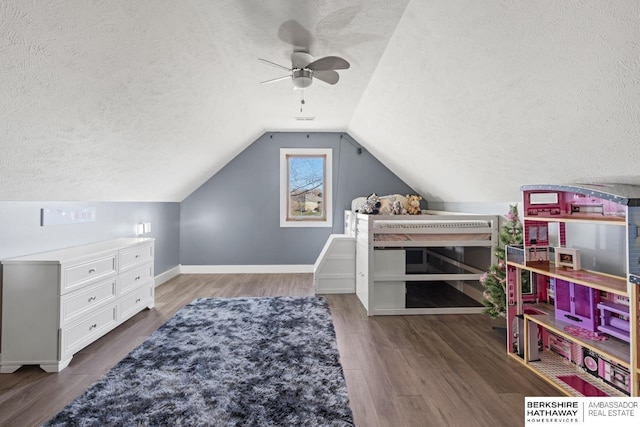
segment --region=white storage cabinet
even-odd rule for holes
[[[154,308],[154,238],[121,238],[103,242],[3,260],[2,265],[2,329],[0,353],[0,373],[11,373],[25,365],[38,365],[47,372],[57,372],[68,366],[74,354],[145,308]]]

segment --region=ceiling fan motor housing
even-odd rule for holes
[[[312,70],[306,69],[305,67],[301,69],[292,69],[292,75],[293,85],[297,88],[302,89],[306,88],[310,86],[312,82]]]

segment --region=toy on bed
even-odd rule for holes
[[[374,192],[370,197],[374,196],[374,201],[377,197],[378,202],[374,202],[373,206],[368,206],[368,197],[365,197],[358,197],[352,200],[351,205],[351,210],[356,213],[373,214],[373,211],[378,210],[375,214],[382,215],[406,215],[406,211],[407,201],[406,197],[400,194],[393,194],[378,196]],[[378,207],[374,206],[379,203]]]
[[[407,211],[402,201],[398,200],[394,200],[392,204],[392,206],[390,214],[393,215],[402,215],[407,214]]]
[[[422,197],[418,195],[407,195],[406,213],[410,215],[417,215],[422,213],[420,207],[420,202],[422,199]]]
[[[356,212],[365,214],[369,214],[378,215],[381,204],[379,197],[374,193],[373,193],[367,197],[366,200]]]

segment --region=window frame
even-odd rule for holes
[[[325,149],[313,148],[280,148],[280,227],[332,227],[332,213],[333,209],[332,196],[332,158],[333,150],[330,148]],[[288,161],[290,157],[324,157],[324,169],[323,198],[325,214],[324,219],[300,219],[290,218],[288,214],[289,210],[289,163]]]

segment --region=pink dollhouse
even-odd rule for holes
[[[640,186],[597,184],[577,184],[573,185],[539,185],[523,186],[523,245],[506,247],[507,279],[507,350],[510,355],[554,384],[567,395],[600,396],[640,396],[640,370],[638,336],[640,324],[633,326],[634,319],[640,319],[640,245],[635,243],[640,237]],[[629,237],[629,245],[616,251],[628,254],[625,273],[618,276],[580,268],[580,248],[567,248],[567,223],[577,223],[569,229],[574,231],[584,224],[624,227]],[[550,234],[559,244],[556,248],[550,242]],[[530,278],[525,285],[523,275]],[[554,232],[550,233],[551,223]]]

